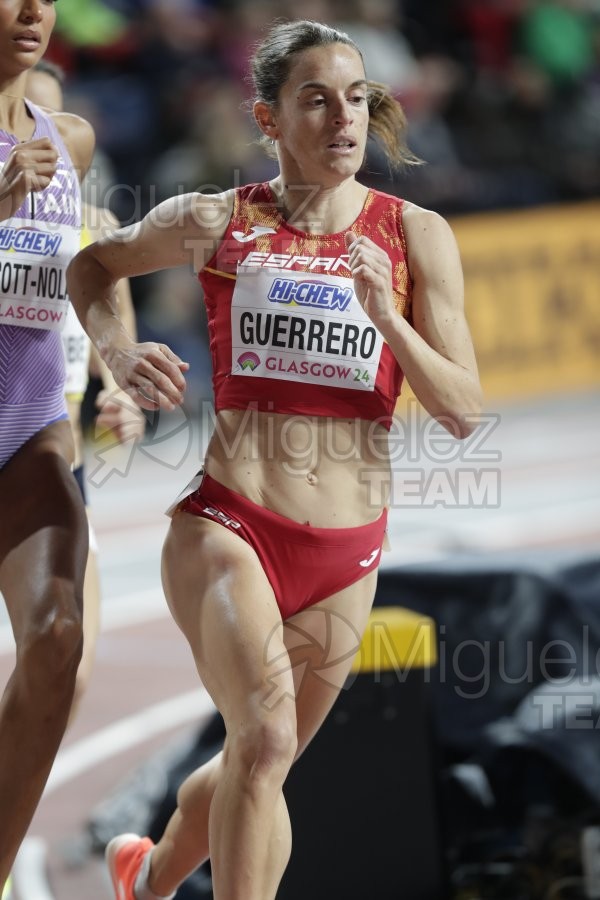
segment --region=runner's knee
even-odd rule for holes
[[[294,759],[297,746],[296,719],[291,701],[281,702],[276,710],[262,709],[232,735],[228,736],[229,751],[235,758],[237,764],[249,779],[258,780],[272,776],[283,781]]]
[[[81,659],[83,644],[83,635],[81,605],[76,598],[71,583],[56,578],[49,581],[47,599],[36,608],[43,610],[30,624],[18,648],[18,660],[27,679],[42,688],[55,689],[59,692],[66,690],[72,693],[78,666]]]

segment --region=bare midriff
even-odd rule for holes
[[[254,502],[295,521],[323,528],[342,528],[360,526],[378,518],[388,499],[390,480],[387,430],[379,423],[357,419],[278,414],[253,410],[227,410],[218,412],[215,428],[206,453],[205,468],[210,477]]]

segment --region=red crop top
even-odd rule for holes
[[[315,235],[296,230],[280,216],[268,182],[237,188],[232,216],[219,249],[200,273],[207,311],[216,410],[253,408],[280,413],[380,420],[388,429],[404,376],[386,343],[360,305],[354,293],[343,233]],[[394,298],[398,312],[407,318],[410,314],[411,284],[406,261],[406,247],[402,224],[403,200],[371,189],[361,212],[351,230],[366,235],[388,252],[392,262]]]

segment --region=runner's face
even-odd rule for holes
[[[274,113],[277,143],[282,165],[297,170],[293,173],[308,180],[314,179],[320,183],[351,177],[358,171],[364,159],[369,119],[366,78],[362,61],[356,50],[344,44],[334,44],[323,47],[312,48],[297,54],[287,81],[281,88],[278,105]]]
[[[55,0],[0,0],[0,73],[13,77],[35,65],[46,51],[56,19]]]

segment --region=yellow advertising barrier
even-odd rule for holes
[[[379,674],[383,671],[399,671],[430,668],[437,663],[437,652],[436,629],[434,621],[429,617],[401,607],[378,606],[373,609],[358,652],[353,662],[352,673],[369,672]]]
[[[450,220],[460,249],[465,277],[466,314],[473,337],[486,401],[520,399],[600,386],[600,202],[552,206],[522,211],[479,214]]]

